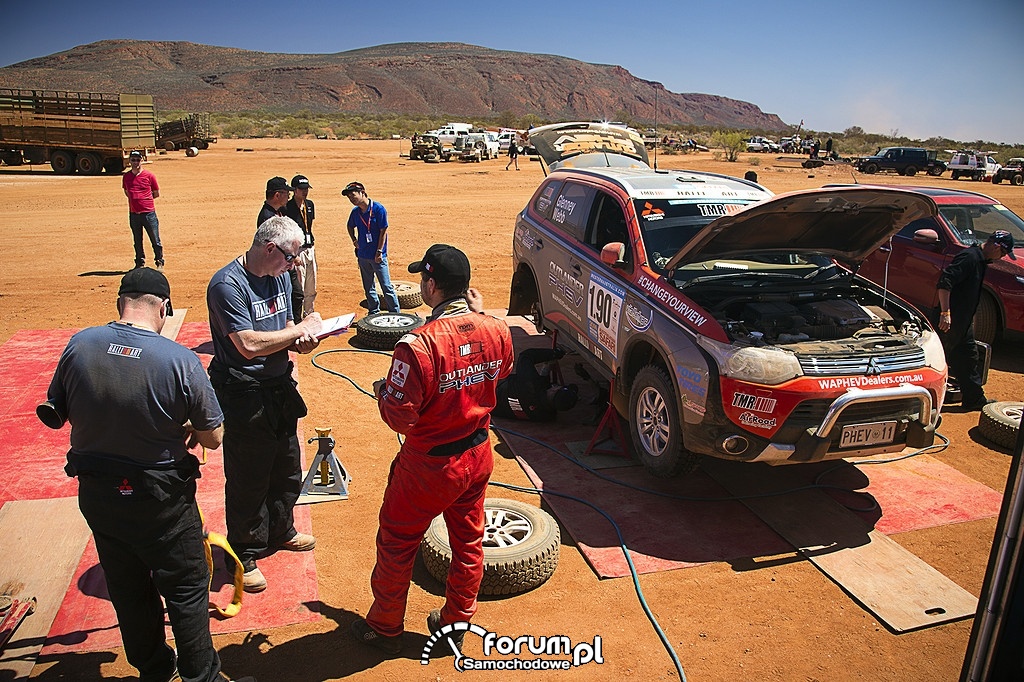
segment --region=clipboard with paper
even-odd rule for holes
[[[321,330],[317,335],[317,339],[321,340],[327,337],[347,332],[352,323],[356,314],[352,313],[345,314],[323,320]]]

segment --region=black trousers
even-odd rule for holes
[[[973,318],[965,320],[954,320],[949,330],[944,334],[940,333],[950,373],[962,390],[962,405],[975,405],[986,399],[982,383],[981,373],[978,368],[979,358],[973,327]]]
[[[165,682],[175,670],[175,656],[165,639],[163,598],[174,635],[179,673],[185,682],[209,682],[219,679],[221,662],[213,646],[209,624],[209,573],[203,546],[202,527],[195,497],[195,480],[187,480],[154,492],[139,475],[119,475],[79,472],[79,506],[93,533],[111,601],[115,610],[128,661],[139,670],[141,682]]]
[[[252,382],[223,384],[215,389],[225,417],[223,447],[226,484],[225,489],[226,522],[229,542],[241,560],[246,563],[295,536],[293,509],[301,489],[302,479],[300,449],[296,433],[297,417],[290,402],[298,396],[293,385],[283,383],[269,387]]]

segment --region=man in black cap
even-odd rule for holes
[[[194,352],[160,335],[167,316],[173,314],[168,281],[160,271],[140,267],[123,276],[117,298],[118,321],[84,330],[72,336],[58,363],[40,416],[48,426],[59,428],[65,418],[72,423],[66,473],[79,479],[79,506],[92,531],[128,659],[144,680],[221,681],[219,657],[213,646],[209,628],[209,574],[204,551],[202,527],[195,495],[200,462],[187,450],[198,443],[213,450],[221,445],[223,414],[202,365]],[[171,624],[178,654],[165,642],[164,604]]]
[[[354,637],[391,655],[399,654],[409,585],[418,547],[433,517],[444,513],[452,551],[443,609],[431,611],[426,622],[432,633],[447,624],[470,621],[477,608],[477,597],[483,574],[484,497],[494,462],[488,429],[496,398],[496,383],[512,372],[513,348],[510,330],[502,320],[481,313],[483,303],[478,291],[469,288],[470,264],[463,251],[438,243],[428,249],[424,258],[409,265],[409,272],[421,274],[420,288],[424,301],[434,309],[424,325],[398,341],[388,377],[373,383],[382,419],[405,439],[392,465],[379,516],[379,529],[376,540],[377,558],[370,581],[374,599],[365,619],[358,619],[350,626]],[[453,634],[452,638],[459,646],[462,638]]]
[[[269,218],[275,216],[286,216],[285,207],[289,200],[289,194],[293,189],[283,177],[276,176],[268,180],[266,187],[266,196],[265,201],[258,215],[256,223],[257,228]]]
[[[155,209],[155,199],[160,196],[159,186],[155,176],[150,171],[142,169],[143,153],[135,149],[129,156],[130,170],[122,175],[122,187],[129,204],[129,222],[133,237],[135,256],[135,268],[145,266],[145,256],[142,237],[143,229],[147,233],[154,252],[154,261],[158,270],[164,267],[164,254],[159,232],[159,223]]]
[[[358,182],[351,182],[341,191],[353,205],[347,224],[348,233],[354,245],[369,314],[374,314],[380,311],[381,302],[374,281],[375,277],[380,284],[383,293],[385,310],[396,314],[400,309],[397,293],[390,279],[388,261],[388,245],[387,234],[389,225],[386,208],[381,204],[370,200],[362,183]]]
[[[940,310],[939,328],[951,376],[960,386],[962,397],[962,406],[969,411],[974,411],[993,401],[985,396],[979,367],[979,357],[974,334],[973,320],[981,297],[982,286],[988,263],[1005,256],[1016,261],[1013,236],[1008,232],[1000,230],[995,232],[981,245],[975,244],[956,255],[940,276],[937,287]]]
[[[316,295],[317,271],[314,249],[314,239],[312,227],[315,216],[315,207],[313,202],[307,198],[311,185],[304,175],[295,175],[290,182],[294,194],[285,207],[285,214],[296,222],[303,231],[304,235],[303,249],[293,265],[292,273],[293,295],[293,311],[296,318],[300,319],[313,312]]]

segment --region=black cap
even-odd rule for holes
[[[1008,231],[1002,230],[996,230],[989,238],[989,240],[1000,245],[1011,259],[1016,260],[1017,258],[1014,252],[1014,238]]]
[[[294,188],[298,188],[311,189],[312,187],[308,180],[305,176],[301,175],[295,175],[291,180],[290,184],[294,190]]]
[[[452,246],[444,244],[435,244],[430,247],[422,259],[409,264],[408,269],[410,273],[427,272],[441,287],[447,293],[457,293],[463,291],[468,287],[471,273],[469,260],[463,252]]]
[[[148,294],[167,299],[170,304],[170,289],[169,282],[162,272],[149,268],[141,267],[129,271],[122,279],[118,292],[118,296],[129,294]],[[168,314],[173,316],[173,307],[168,304]]]
[[[267,183],[266,191],[290,191],[294,189],[286,182],[285,178],[277,176],[270,179]]]
[[[342,194],[346,196],[354,192],[360,192],[365,193],[365,188],[363,184],[356,181],[352,181],[342,190]]]
[[[578,398],[578,388],[575,384],[558,387],[551,399],[553,408],[557,411],[566,411],[573,408],[577,404]]]
[[[142,152],[138,150],[134,150],[129,154],[129,158],[134,157],[142,158],[143,156]]]

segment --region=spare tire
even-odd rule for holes
[[[1008,449],[1013,449],[1016,444],[1018,432],[1020,428],[1022,412],[1024,412],[1024,402],[1006,401],[1001,401],[988,404],[982,407],[979,419],[979,430],[984,437],[996,444]]]
[[[391,280],[396,292],[401,310],[416,308],[423,304],[422,295],[418,283],[396,280]],[[378,294],[381,298],[384,295],[378,289]]]
[[[356,323],[356,337],[360,343],[369,348],[383,350],[393,350],[399,339],[406,334],[423,325],[424,320],[415,314],[402,313],[380,312],[359,319]]]
[[[485,500],[484,559],[484,574],[480,589],[480,595],[513,595],[528,591],[544,583],[554,572],[559,559],[560,535],[558,524],[552,516],[538,507],[505,498],[490,498]],[[449,539],[443,516],[438,516],[431,522],[419,548],[428,572],[443,585],[446,581],[452,555]]]

